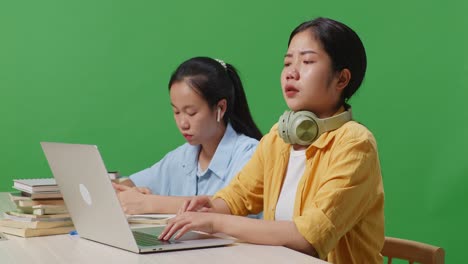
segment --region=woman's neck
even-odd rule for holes
[[[295,151],[303,150],[308,148],[310,145],[304,146],[305,145],[293,144],[292,146]]]

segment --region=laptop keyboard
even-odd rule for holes
[[[157,236],[141,232],[136,231],[132,231],[133,234],[137,243],[137,245],[144,247],[147,246],[157,246],[161,245],[172,244],[171,242],[167,241],[163,241],[158,239]]]

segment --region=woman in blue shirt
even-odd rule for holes
[[[222,61],[204,57],[197,57],[188,60],[181,64],[172,75],[169,84],[170,97],[176,123],[187,143],[170,152],[162,159],[151,167],[131,175],[128,180],[114,186],[118,193],[119,199],[124,210],[128,214],[138,214],[155,212],[160,213],[174,213],[189,196],[200,195],[211,195],[227,185],[230,181],[251,157],[262,135],[254,122],[249,109],[241,80],[236,70],[233,66]]]

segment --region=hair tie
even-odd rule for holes
[[[227,66],[225,62],[223,60],[219,59],[215,59],[216,61],[222,65],[225,70],[227,70]]]

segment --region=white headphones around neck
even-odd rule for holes
[[[296,112],[290,111],[285,111],[281,116],[278,123],[278,134],[286,143],[293,144],[297,144],[306,146],[311,144],[323,133],[337,129],[352,119],[351,109],[349,109],[335,116],[322,119],[318,118],[315,114],[309,111],[300,111]]]

